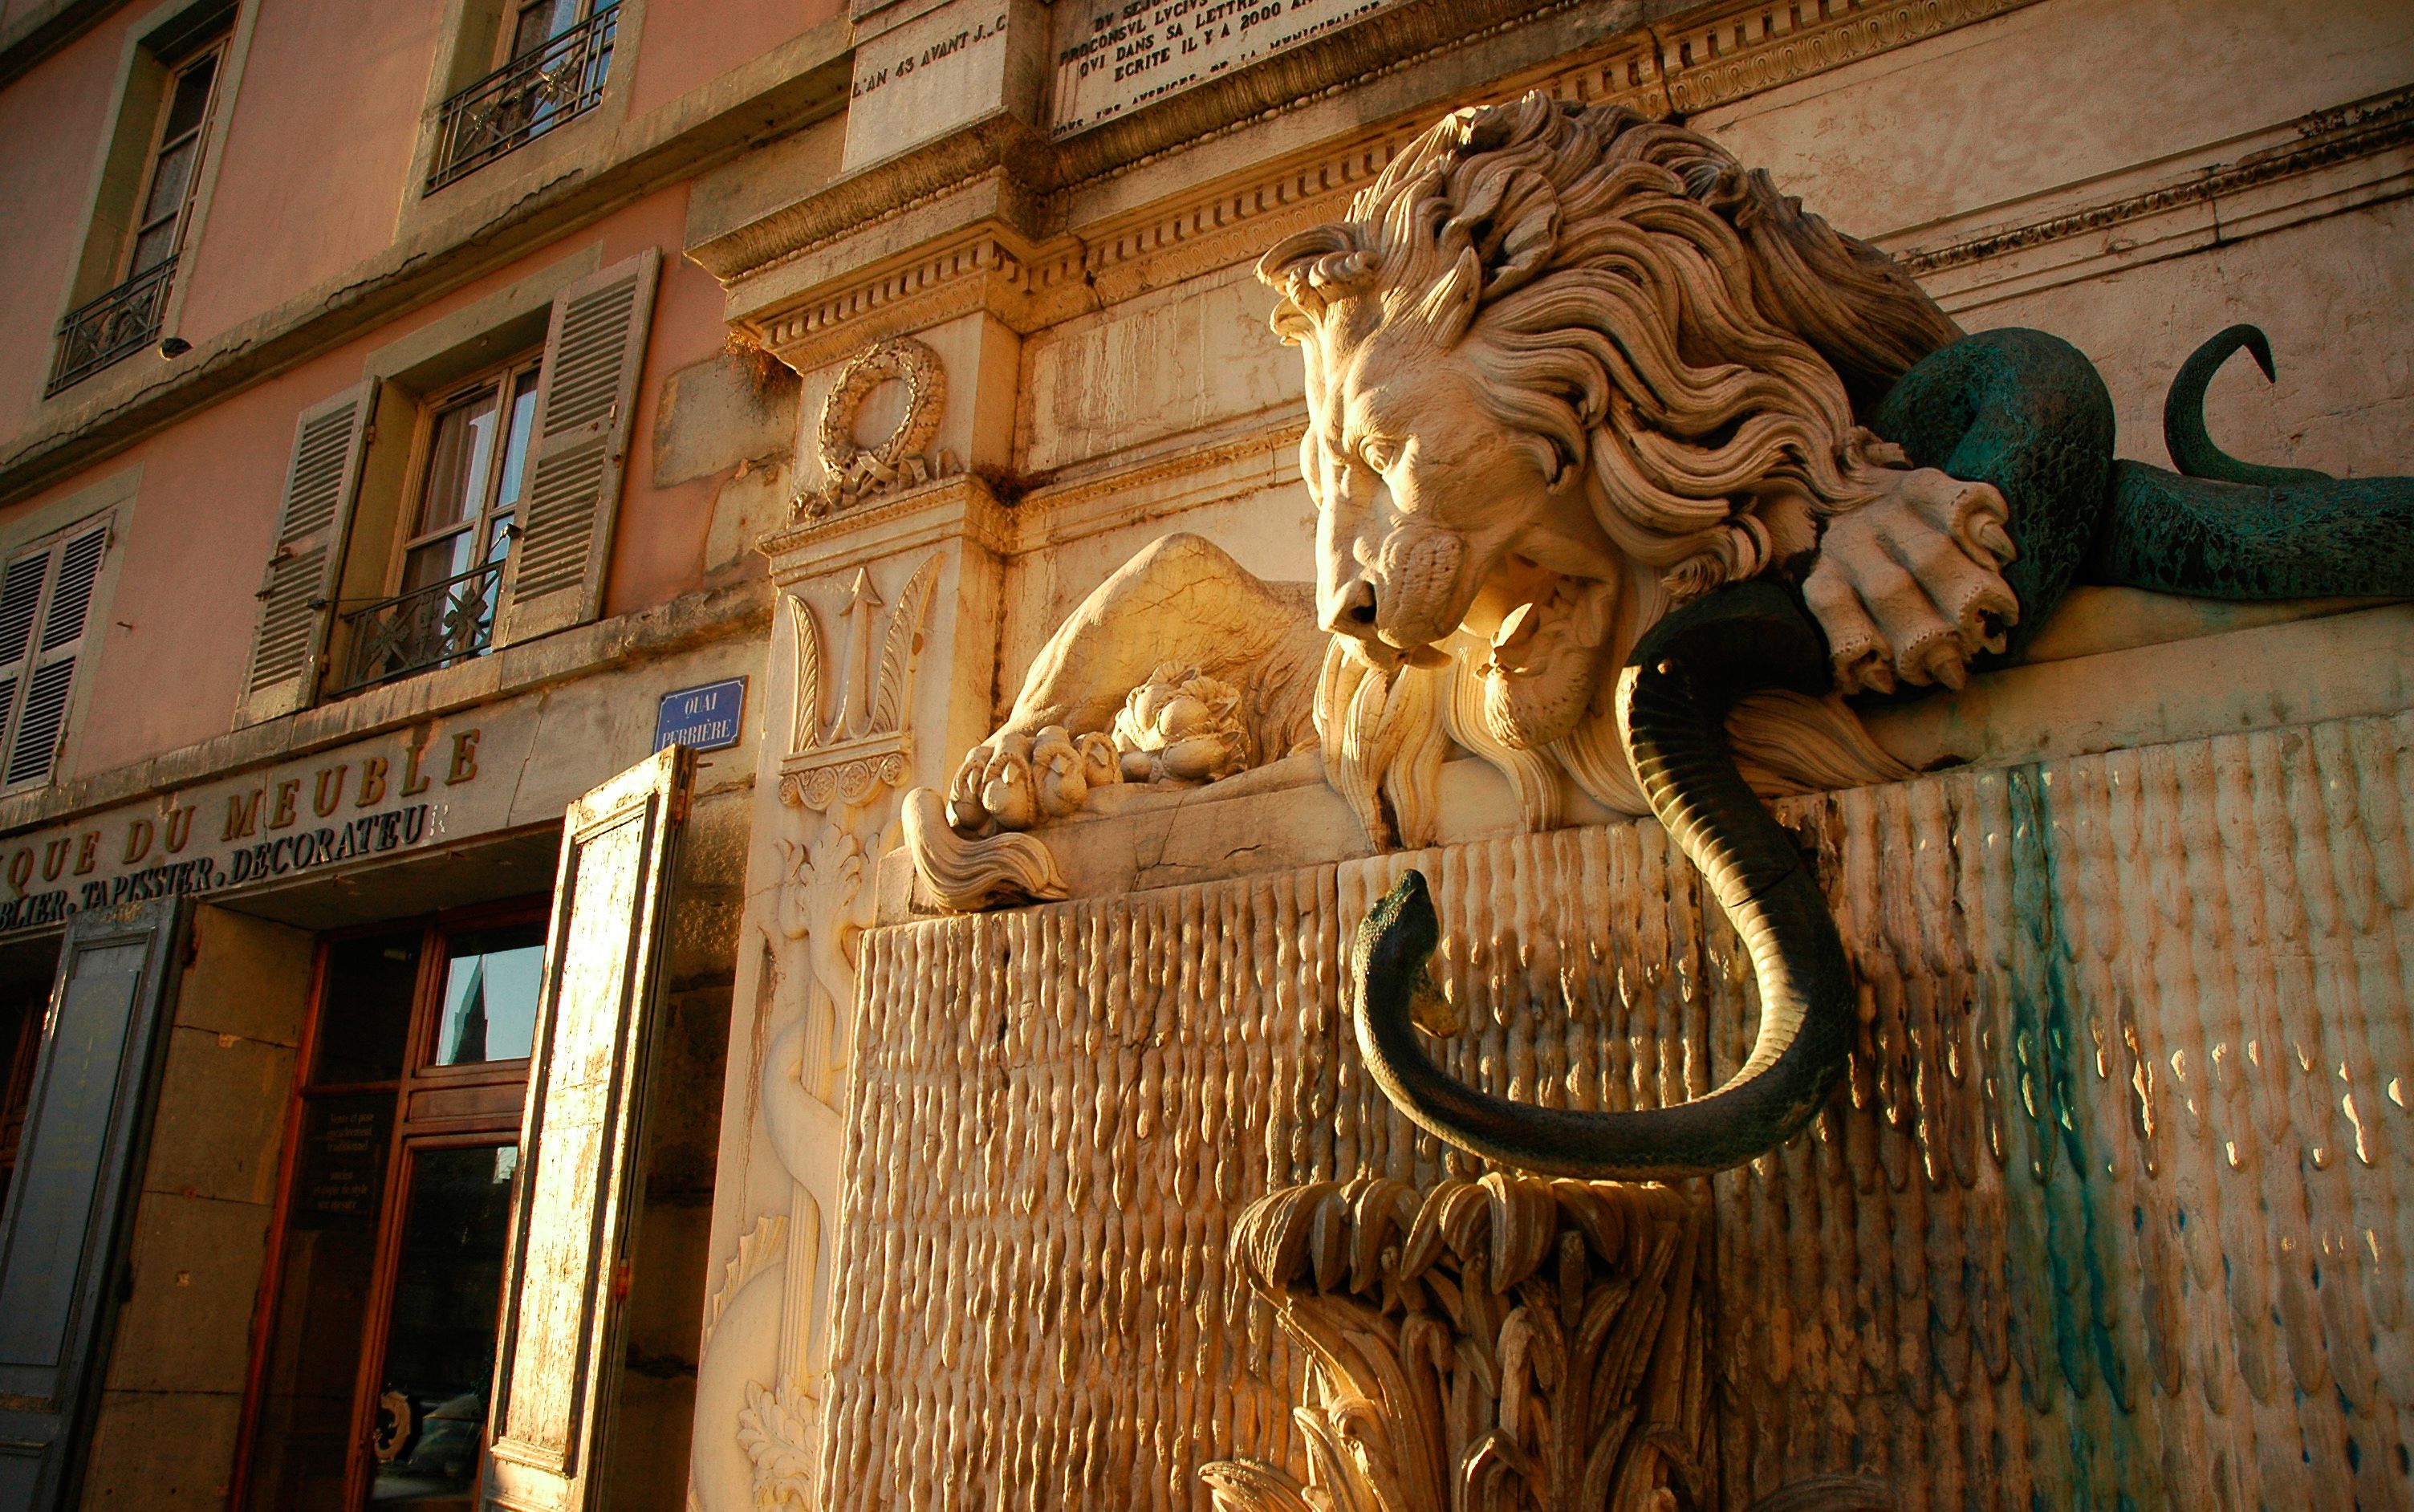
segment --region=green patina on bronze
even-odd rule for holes
[[[2414,593],[2414,478],[2336,479],[2314,471],[2243,463],[2215,447],[2201,418],[2205,389],[2218,366],[2241,349],[2252,352],[2268,376],[2273,368],[2262,332],[2238,324],[2204,343],[2180,368],[2165,405],[2165,437],[2179,472],[2114,457],[2111,399],[2093,364],[2072,345],[2046,333],[2015,328],[1973,335],[1929,356],[1910,368],[1874,410],[1870,428],[1903,447],[1915,463],[1998,487],[2011,507],[2007,527],[2020,553],[2004,573],[2023,611],[2004,655],[2016,656],[2074,580],[2233,600]]]

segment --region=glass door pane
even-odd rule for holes
[[[454,936],[448,943],[447,972],[440,1015],[435,1065],[451,1065],[523,1058],[530,1054],[545,926],[536,922]]]
[[[344,1501],[362,1343],[377,1255],[380,1216],[395,1113],[395,1094],[389,1090],[315,1097],[306,1100],[276,1284],[276,1300],[255,1442],[250,1505],[261,1509],[341,1507]]]
[[[370,1496],[373,1506],[466,1510],[471,1505],[494,1366],[496,1330],[516,1145],[421,1149],[412,1154],[410,1194],[396,1267],[371,1441],[376,1465]]]

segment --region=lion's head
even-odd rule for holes
[[[1855,421],[1913,363],[1960,335],[1952,322],[1884,255],[1834,231],[1704,135],[1614,108],[1587,108],[1533,94],[1513,104],[1454,112],[1411,143],[1353,203],[1349,219],[1289,236],[1259,261],[1259,277],[1282,293],[1272,324],[1304,355],[1309,415],[1301,465],[1319,508],[1318,612],[1339,646],[1380,681],[1444,661],[1436,644],[1461,632],[1491,642],[1470,659],[1481,683],[1457,698],[1482,723],[1473,743],[1552,753],[1588,788],[1625,788],[1621,761],[1592,783],[1583,776],[1606,681],[1643,632],[1671,606],[1726,583],[1807,564],[1827,519],[1862,508],[1898,485],[1902,458]]]

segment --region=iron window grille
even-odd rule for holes
[[[469,660],[484,653],[491,645],[500,579],[505,561],[501,558],[456,576],[343,614],[351,651],[340,691],[344,693],[435,666]]]
[[[47,398],[157,340],[177,258],[171,256],[67,315],[61,322],[52,372],[44,390]]]
[[[615,3],[452,97],[440,107],[436,147],[427,187],[431,193],[590,110],[601,101],[609,70],[619,7]]]

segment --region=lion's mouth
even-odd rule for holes
[[[1491,657],[1482,668],[1484,719],[1494,738],[1514,749],[1537,749],[1567,737],[1588,713],[1598,681],[1602,647],[1610,635],[1616,587],[1602,580],[1537,572],[1521,574],[1515,606],[1502,618],[1491,639]]]
[[[1557,657],[1569,651],[1597,651],[1608,636],[1615,596],[1614,584],[1545,572],[1527,583],[1491,637],[1491,669],[1510,678],[1545,673]]]

